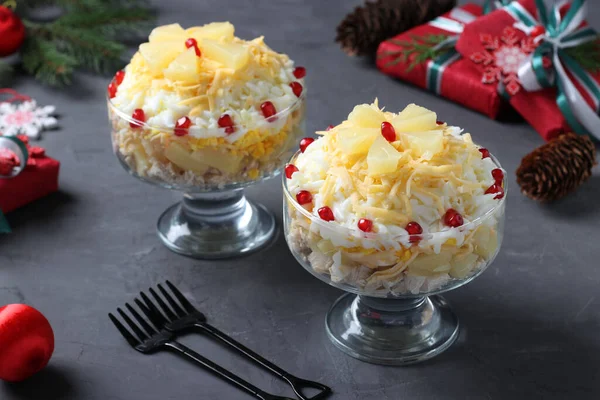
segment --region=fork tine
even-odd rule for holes
[[[115,326],[119,331],[124,338],[126,339],[130,346],[135,347],[139,345],[140,344],[139,340],[134,337],[119,321],[112,313],[109,313],[108,315],[110,319]]]
[[[165,323],[163,322],[162,322],[161,318],[156,316],[155,312],[148,308],[143,302],[136,298],[134,301],[145,315],[146,315],[147,319],[148,317],[152,323],[155,327],[155,328],[159,330],[163,328]]]
[[[152,301],[144,292],[140,292],[140,296],[141,296],[144,302],[147,309],[152,313],[152,317],[155,318],[157,323],[162,327],[166,324],[170,322],[156,306]]]
[[[142,326],[148,335],[151,336],[157,333],[139,313],[128,303],[126,303],[126,306],[129,311],[134,317]]]
[[[121,308],[117,308],[118,312],[125,321],[135,333],[141,341],[145,341],[149,338],[144,333],[130,318]]]
[[[167,300],[173,309],[177,314],[180,318],[186,316],[186,312],[181,308],[173,298],[161,285],[162,284],[158,284],[157,286],[160,291]]]
[[[164,312],[166,316],[170,321],[174,321],[178,318],[162,299],[154,290],[154,289],[150,288],[149,290],[151,294],[155,299],[158,303],[161,308]]]
[[[167,279],[166,283],[176,297],[186,310],[190,313],[197,312],[196,308],[195,308],[189,300],[168,280]]]

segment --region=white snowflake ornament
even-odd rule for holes
[[[0,135],[11,136],[15,136],[19,134],[23,134],[33,139],[39,139],[40,135],[43,130],[55,128],[58,123],[57,119],[53,116],[55,112],[55,106],[50,106],[38,107],[35,100],[28,100],[19,104],[15,104],[7,102],[0,103]]]

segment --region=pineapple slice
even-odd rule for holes
[[[134,155],[137,173],[139,175],[145,175],[145,172],[149,169],[150,165],[146,155],[146,153],[142,145],[140,144],[134,147],[133,151],[133,155]]]
[[[405,133],[405,136],[409,143],[409,146],[412,152],[415,157],[422,157],[426,159],[431,159],[436,154],[442,151],[444,146],[443,137],[443,132],[439,130],[433,130],[433,131],[410,133]]]
[[[442,252],[439,254],[421,254],[408,265],[408,274],[414,276],[432,276],[449,272],[451,268],[450,262],[452,257],[452,254],[448,252]]]
[[[165,78],[175,81],[180,81],[188,83],[192,83],[197,81],[199,72],[198,59],[194,48],[189,48],[178,56],[170,63],[168,68],[164,72]]]
[[[374,128],[340,128],[338,131],[338,135],[337,140],[339,148],[345,153],[349,155],[363,153],[367,153],[369,149],[377,137],[381,136],[380,129]]]
[[[239,172],[241,165],[241,157],[233,155],[230,153],[213,149],[205,148],[193,152],[192,157],[202,163],[210,166],[222,171],[233,174]]]
[[[150,34],[149,39],[150,42],[175,41],[180,41],[183,43],[187,38],[186,32],[180,25],[176,23],[176,24],[165,25],[154,28]]]
[[[437,127],[437,117],[436,113],[422,107],[410,103],[405,109],[392,119],[392,124],[397,132],[420,132],[432,130]]]
[[[450,276],[454,278],[462,279],[468,276],[472,271],[476,265],[476,262],[479,257],[476,254],[470,253],[463,255],[456,255],[452,258],[451,263],[451,267],[449,273]]]
[[[234,37],[234,26],[229,22],[214,22],[199,27],[195,27],[189,28],[185,31],[187,36],[194,38],[199,42],[205,38],[216,40],[220,40],[231,41]]]
[[[190,170],[197,174],[201,175],[207,172],[210,166],[202,162],[195,157],[194,157],[192,153],[176,142],[172,142],[165,150],[165,156],[172,162],[179,167],[185,170]]]
[[[379,110],[370,105],[363,104],[355,106],[352,112],[348,115],[348,120],[354,123],[357,127],[372,128],[381,128],[381,123],[385,121],[385,117],[383,113]]]
[[[204,38],[201,42],[201,50],[203,55],[222,64],[226,67],[236,70],[242,69],[249,62],[250,54],[248,48],[243,45],[235,43],[220,43],[214,40]]]
[[[151,72],[155,74],[160,75],[169,65],[185,48],[183,42],[165,41],[164,42],[144,43],[139,46],[139,50]]]
[[[371,175],[380,175],[397,171],[398,163],[402,156],[402,153],[398,152],[389,142],[380,135],[378,135],[370,149],[367,156],[368,174]]]
[[[474,252],[480,256],[488,260],[493,256],[497,249],[498,245],[498,241],[497,232],[488,226],[482,225],[477,230],[474,235],[473,240],[475,248]]]

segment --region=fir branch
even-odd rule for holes
[[[7,84],[10,79],[12,75],[13,69],[8,63],[2,60],[0,60],[0,84]]]
[[[65,27],[90,29],[107,36],[112,37],[126,33],[140,34],[149,29],[154,18],[150,10],[136,7],[130,8],[115,7],[108,9],[100,9],[89,11],[79,11],[65,14],[58,20],[54,24]]]
[[[67,54],[61,53],[51,41],[42,38],[30,36],[26,40],[23,46],[22,53],[22,60],[23,68],[42,82],[52,86],[61,86],[70,84],[73,71],[78,64],[77,60],[73,57]]]
[[[423,63],[429,59],[434,59],[444,54],[454,46],[450,44],[446,46],[436,47],[449,38],[449,35],[437,35],[411,36],[411,40],[405,40],[391,39],[390,42],[402,48],[400,50],[392,51],[382,53],[377,57],[381,58],[392,57],[385,65],[392,66],[402,62],[406,62],[412,57],[410,64],[407,69],[408,73],[417,66]]]
[[[600,37],[596,40],[586,42],[578,46],[566,49],[566,53],[581,65],[585,69],[590,72],[595,73],[600,72]]]

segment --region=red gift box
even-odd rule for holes
[[[434,91],[450,100],[482,113],[492,118],[496,118],[499,113],[502,102],[502,97],[498,92],[496,87],[482,83],[480,71],[474,66],[471,60],[463,58],[452,49],[437,57],[418,64],[414,63],[416,54],[412,54],[403,59],[402,52],[408,50],[407,43],[421,42],[436,35],[444,35],[455,39],[461,34],[456,30],[452,30],[452,23],[447,29],[441,28],[445,25],[438,21],[454,22],[464,26],[465,19],[459,17],[466,13],[476,17],[482,16],[483,11],[481,6],[473,4],[468,4],[450,11],[434,21],[414,28],[380,44],[377,54],[377,67],[384,73],[412,83],[420,87]]]
[[[524,84],[522,69],[517,67],[531,62],[531,55],[547,40],[546,29],[541,25],[539,11],[534,0],[520,0],[479,18],[466,26],[459,38],[456,47],[465,60],[471,60],[473,65],[478,70],[482,80],[487,82],[490,87],[504,89],[510,98],[510,103],[545,140],[550,140],[562,133],[569,131],[588,133],[590,123],[587,130],[580,124],[582,112],[595,114],[598,110],[598,106],[590,95],[584,90],[580,81],[574,77],[568,69],[565,75],[571,81],[573,90],[581,97],[577,106],[567,104],[573,92],[561,98],[557,86],[543,88],[538,86],[535,91]],[[555,67],[553,52],[543,59],[545,69],[549,71]],[[591,81],[600,84],[600,73],[586,72]],[[567,20],[570,4],[560,9],[560,14]],[[581,22],[579,29],[587,27],[587,23]],[[522,22],[529,19],[529,25]],[[584,109],[589,106],[589,111]]]
[[[58,179],[60,163],[56,160],[46,156],[42,148],[38,147],[28,147],[29,157],[27,164],[19,174],[11,178],[0,179],[0,212],[6,213],[47,195],[58,190]]]

